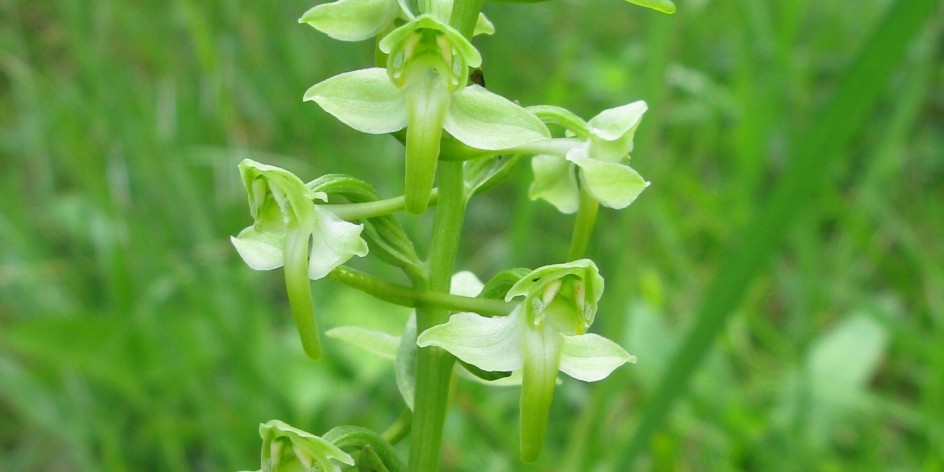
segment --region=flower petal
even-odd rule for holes
[[[334,2],[318,5],[310,9],[299,19],[299,23],[306,23],[333,38],[343,41],[360,41],[376,35],[383,29],[392,24],[399,10],[396,0],[339,0]]]
[[[591,136],[589,147],[589,157],[597,160],[609,162],[620,162],[628,160],[628,155],[632,151],[634,135],[647,106],[642,100],[621,107],[605,110],[589,121]]]
[[[630,205],[649,184],[633,169],[627,165],[593,159],[587,157],[577,149],[567,154],[567,159],[581,168],[580,178],[589,194],[598,200],[606,207],[617,209],[621,209]]]
[[[523,108],[504,98],[487,90],[479,85],[471,85],[458,92],[453,93],[452,102],[443,127],[458,140],[471,147],[484,150],[503,150],[550,137],[549,131],[541,121]]]
[[[521,353],[521,338],[523,329],[520,309],[515,309],[509,316],[485,317],[472,313],[458,313],[453,315],[447,323],[435,326],[421,333],[417,340],[417,345],[421,347],[436,346],[448,351],[465,362],[487,371],[512,371],[522,366]]]
[[[304,95],[304,101],[314,101],[326,111],[350,127],[362,132],[373,134],[386,134],[403,129],[407,124],[407,112],[402,93],[390,80],[385,69],[379,68],[371,68],[345,73],[332,77],[309,88]]]
[[[604,379],[617,368],[626,363],[635,363],[637,359],[613,341],[595,334],[584,334],[577,336],[564,336],[560,370],[573,378],[588,382],[594,382]]]
[[[334,214],[315,206],[315,216],[312,230],[313,242],[308,271],[308,277],[312,280],[317,280],[326,276],[329,272],[347,261],[354,256],[362,257],[368,253],[367,243],[360,236],[364,225],[356,225],[340,219]]]
[[[531,162],[534,175],[534,179],[529,189],[529,198],[533,200],[542,199],[552,204],[562,213],[569,214],[576,212],[579,205],[579,190],[573,165],[565,160],[555,156],[542,155],[533,157]]]
[[[231,237],[231,241],[240,256],[251,269],[263,271],[275,269],[281,267],[284,263],[283,257],[284,233],[258,232],[251,226],[241,231],[237,237]]]
[[[558,332],[549,329],[539,330],[525,329],[523,340],[523,377],[520,404],[520,428],[521,460],[526,463],[534,462],[540,454],[545,437],[549,411],[553,397],[561,356],[562,337]]]
[[[480,294],[484,287],[484,284],[479,280],[475,274],[469,271],[462,271],[453,275],[451,282],[451,288],[450,292],[455,295],[459,295],[469,297],[476,297]]]
[[[647,104],[641,100],[629,104],[614,108],[605,110],[597,115],[589,121],[592,133],[605,140],[612,141],[619,139],[637,127],[643,115],[647,109]]]

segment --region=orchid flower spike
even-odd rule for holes
[[[416,342],[419,347],[438,346],[464,361],[486,371],[503,372],[523,370],[520,413],[521,458],[526,462],[534,462],[540,453],[546,431],[549,411],[558,371],[580,380],[591,382],[603,379],[622,364],[635,362],[635,358],[614,342],[595,334],[585,333],[593,321],[604,283],[594,263],[587,258],[569,263],[546,266],[532,271],[511,287],[506,296],[506,302],[524,297],[509,316],[485,317],[472,313],[456,313],[447,323],[433,327],[420,334]]]
[[[365,256],[369,247],[360,236],[363,226],[341,220],[331,213],[317,206],[315,200],[327,201],[325,193],[310,191],[300,179],[286,170],[247,159],[240,163],[239,168],[248,197],[250,212],[255,222],[230,239],[242,259],[254,270],[271,270],[284,266],[286,286],[293,315],[306,354],[315,360],[320,359],[322,354],[317,330],[309,280],[318,280],[354,256]]]
[[[581,188],[604,206],[621,210],[632,203],[649,184],[628,163],[633,146],[634,134],[647,107],[645,102],[637,101],[620,107],[605,110],[587,122],[565,109],[551,106],[538,106],[528,108],[547,123],[563,127],[569,137],[553,139],[531,145],[524,145],[522,151],[531,150],[535,155],[532,159],[534,180],[529,190],[530,199],[545,199],[563,213],[574,213],[578,208]]]
[[[279,420],[271,420],[266,423],[260,424],[259,431],[263,440],[261,452],[261,462],[262,468],[257,472],[289,472],[304,471],[337,472],[342,471],[340,465],[355,466],[355,461],[351,456],[325,439],[289,425]]]
[[[442,134],[444,130],[463,143],[477,149],[492,151],[501,150],[548,138],[550,133],[539,119],[516,104],[477,85],[468,85],[469,69],[481,65],[481,56],[468,40],[457,31],[433,15],[426,14],[416,18],[385,36],[378,47],[388,55],[387,69],[373,68],[341,74],[314,85],[305,93],[304,100],[313,100],[326,111],[354,129],[371,134],[387,134],[406,128],[405,203],[407,210],[415,214],[425,211],[435,176]]]

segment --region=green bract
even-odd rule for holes
[[[368,250],[367,244],[360,236],[363,226],[343,221],[314,204],[314,200],[327,200],[325,193],[309,191],[300,179],[286,170],[247,159],[238,165],[248,197],[250,212],[255,222],[230,240],[243,260],[254,270],[270,270],[285,266],[286,285],[293,314],[305,351],[311,358],[320,359],[321,353],[308,279],[320,279],[355,255],[364,257]]]
[[[414,213],[425,211],[433,184],[443,129],[466,145],[482,150],[502,150],[546,138],[550,135],[542,122],[519,106],[476,85],[467,86],[469,67],[479,67],[482,57],[461,34],[431,15],[423,15],[388,34],[380,43],[380,49],[389,54],[387,70],[372,68],[341,74],[314,85],[305,93],[304,100],[314,101],[345,124],[365,133],[382,134],[407,129],[405,187],[406,209]]]
[[[565,213],[573,213],[578,209],[580,186],[604,206],[617,209],[626,208],[650,184],[628,165],[629,155],[633,148],[634,133],[647,107],[642,100],[619,107],[603,111],[588,122],[584,122],[570,112],[557,107],[543,106],[529,108],[547,122],[563,126],[573,138],[558,138],[537,150],[537,155],[532,160],[534,181],[529,190],[530,199],[544,199]],[[576,168],[580,169],[579,186]]]
[[[592,324],[604,283],[594,263],[586,258],[573,262],[543,267],[528,273],[507,292],[506,302],[519,297],[525,297],[510,315],[490,318],[471,313],[457,313],[445,324],[432,327],[419,335],[417,342],[419,347],[436,346],[448,351],[463,361],[486,371],[510,372],[521,369],[523,374],[521,398],[521,452],[523,461],[532,462],[539,455],[547,424],[547,418],[558,370],[576,379],[590,382],[603,379],[619,366],[636,360],[614,342],[594,334],[586,334],[586,330]]]
[[[339,464],[351,466],[355,464],[354,459],[339,448],[322,438],[289,425],[279,420],[272,420],[260,425],[259,432],[263,440],[261,452],[261,472],[338,472],[342,469]]]

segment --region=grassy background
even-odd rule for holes
[[[517,391],[462,383],[446,429],[445,470],[625,471],[633,466],[644,470],[938,470],[944,467],[944,155],[944,11],[936,1],[840,0],[680,1],[678,15],[663,16],[613,0],[485,6],[499,33],[479,40],[488,87],[524,103],[565,105],[587,118],[605,108],[644,98],[651,106],[637,136],[634,167],[654,183],[627,211],[602,211],[590,255],[599,261],[608,289],[594,329],[620,342],[641,361],[592,386],[564,379],[555,400],[546,452],[534,467],[517,465]],[[365,177],[385,196],[402,193],[400,147],[391,137],[358,135],[300,97],[308,86],[334,74],[370,63],[372,45],[338,43],[295,21],[311,2],[157,1],[0,0],[0,470],[237,470],[258,466],[258,423],[276,417],[318,434],[340,423],[384,429],[402,409],[389,364],[328,339],[326,362],[305,361],[290,323],[281,276],[246,269],[226,239],[250,222],[235,164],[246,157],[285,167],[308,179],[333,171]],[[507,183],[472,202],[458,266],[487,277],[503,268],[557,262],[567,249],[571,219],[525,197],[531,172],[523,165]],[[408,314],[323,280],[313,284],[322,325],[367,325],[396,334]],[[430,221],[405,221],[410,232],[424,239]]]

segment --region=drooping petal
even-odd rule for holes
[[[304,96],[305,101],[314,101],[326,111],[350,127],[359,131],[372,134],[385,134],[403,129],[407,124],[407,111],[402,92],[392,84],[384,68],[370,68],[337,75],[308,88]]]
[[[450,95],[447,85],[448,78],[444,76],[444,72],[434,62],[427,70],[422,57],[415,63],[405,72],[407,76],[404,89],[408,118],[405,160],[405,208],[413,214],[421,214],[426,210],[434,181],[439,157],[443,126],[450,104]]]
[[[515,309],[509,316],[485,317],[472,313],[458,313],[453,315],[447,323],[435,326],[421,333],[417,340],[417,346],[422,347],[435,346],[444,349],[463,361],[487,371],[512,371],[522,366],[521,347],[523,328],[520,309]]]
[[[332,270],[343,264],[354,256],[362,257],[368,253],[368,247],[366,241],[360,237],[363,227],[340,219],[333,214],[319,207],[315,207],[316,216],[313,220],[313,225],[311,229],[313,238],[311,254],[308,266],[308,278],[315,280],[323,278]]]
[[[636,363],[636,358],[628,353],[616,343],[602,336],[588,333],[576,336],[563,336],[563,344],[560,370],[573,378],[588,382],[595,382],[607,377],[617,368],[626,363]]]
[[[562,336],[553,330],[546,329],[542,330],[525,329],[523,340],[523,376],[520,403],[520,432],[521,460],[526,463],[534,462],[540,454],[545,437],[549,411],[552,400],[561,357]]]
[[[284,258],[285,264],[284,275],[289,302],[297,330],[305,353],[313,360],[320,360],[322,354],[308,275],[308,248],[311,235],[307,230],[296,230],[289,230],[285,235]]]
[[[231,241],[240,256],[251,269],[262,271],[271,270],[282,267],[283,262],[284,233],[258,232],[251,226],[246,228],[235,237],[231,237]]]
[[[386,333],[355,326],[340,326],[326,331],[326,336],[336,339],[344,341],[359,347],[382,357],[392,360],[396,358],[397,350],[400,343],[400,338]]]
[[[318,5],[310,9],[299,19],[299,23],[306,23],[333,38],[343,41],[359,41],[375,36],[382,30],[392,24],[399,10],[399,6],[395,0],[339,0],[334,2]]]
[[[445,129],[456,138],[465,144],[474,148],[485,150],[499,150],[511,148],[550,137],[548,130],[539,119],[518,105],[478,85],[472,85],[452,94],[452,103],[444,124]]]
[[[561,213],[570,214],[576,212],[579,205],[579,190],[573,165],[557,156],[534,156],[531,162],[534,175],[534,179],[529,189],[529,198],[533,200],[543,199],[555,206]]]
[[[578,148],[567,154],[567,159],[577,165],[580,169],[580,179],[589,194],[598,200],[603,205],[610,208],[621,209],[630,205],[649,184],[633,169],[627,165],[593,159],[588,157]]]

